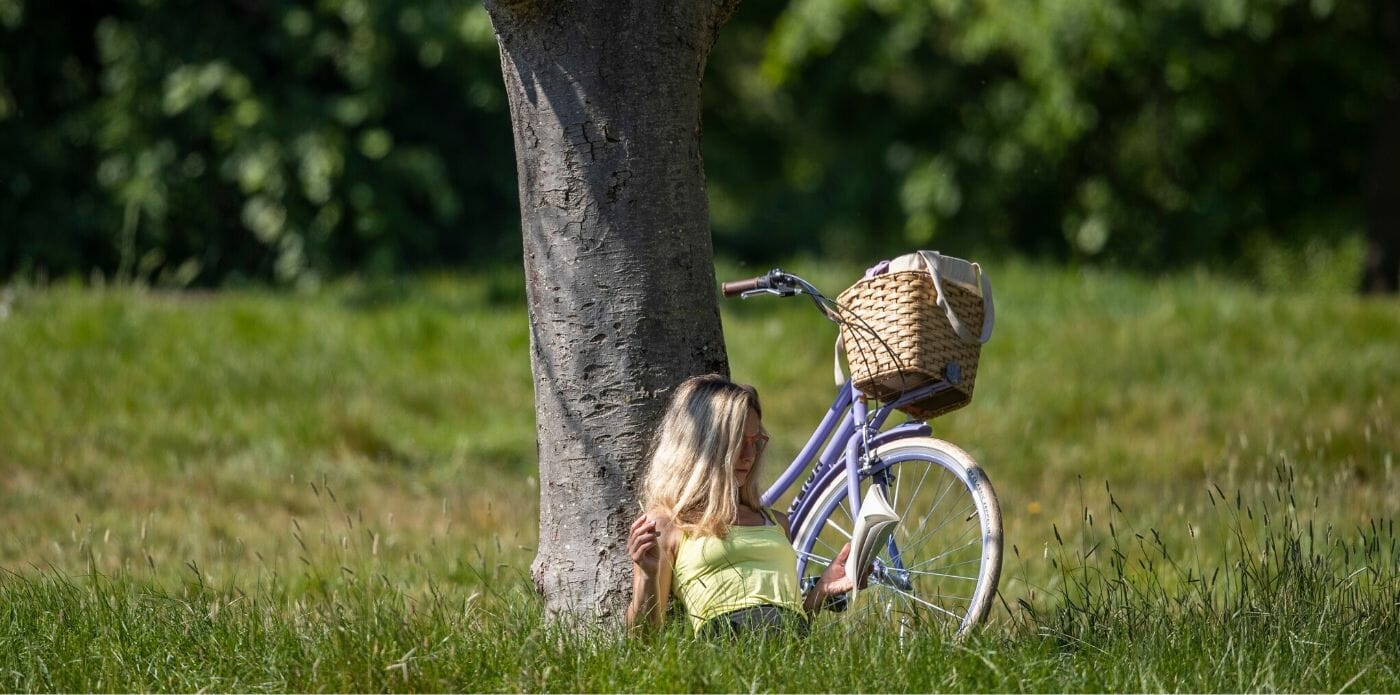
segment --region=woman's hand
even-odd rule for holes
[[[851,550],[848,542],[819,578],[817,583],[809,593],[804,603],[804,607],[809,611],[816,611],[828,598],[849,592],[856,588],[855,582],[846,574],[846,562]],[[868,576],[868,569],[866,575],[861,578],[861,586],[864,587]]]
[[[855,588],[853,580],[847,576],[846,569],[847,560],[852,547],[847,542],[832,562],[825,570],[819,579],[816,588],[822,592],[824,598],[849,592]]]
[[[633,595],[624,619],[630,631],[635,631],[645,626],[660,628],[664,623],[665,610],[668,605],[672,566],[674,559],[674,529],[667,518],[648,517],[644,515],[632,523],[627,544],[628,554],[633,563]]]
[[[628,553],[634,564],[649,578],[656,579],[660,554],[659,538],[660,534],[655,521],[644,515],[633,522],[628,541]]]

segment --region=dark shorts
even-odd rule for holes
[[[711,619],[702,624],[697,636],[708,639],[723,638],[734,638],[741,635],[758,634],[769,636],[787,635],[804,637],[808,634],[809,626],[806,616],[786,608],[772,605],[759,605],[730,612]]]

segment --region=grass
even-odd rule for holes
[[[1332,690],[1393,690],[1398,676],[1391,648],[1400,636],[1394,532],[1372,531],[1353,538],[1307,537],[1287,512],[1279,523],[1265,524],[1260,554],[1241,546],[1221,573],[1181,564],[1156,538],[1104,549],[1107,563],[1080,558],[1079,549],[1056,553],[1055,565],[1065,580],[1063,592],[1044,603],[1046,615],[1025,614],[1023,623],[982,632],[966,643],[954,643],[936,630],[901,639],[888,632],[848,632],[835,623],[822,624],[809,639],[743,640],[733,645],[692,641],[679,624],[653,640],[629,640],[610,630],[548,623],[522,582],[496,582],[471,595],[436,586],[412,596],[386,575],[344,568],[311,587],[294,590],[268,576],[216,589],[193,579],[176,588],[91,573],[78,580],[51,573],[0,580],[7,602],[0,634],[16,648],[0,660],[14,690],[269,690],[676,691],[1189,690],[1193,691]],[[1129,559],[1163,562],[1168,572],[1128,572]],[[1354,562],[1359,569],[1343,576],[1335,571]]]
[[[537,505],[527,323],[517,271],[339,285],[309,296],[263,293],[175,294],[140,288],[11,287],[0,292],[0,645],[0,690],[1397,690],[1400,595],[1392,517],[1400,487],[1395,471],[1400,303],[1341,295],[1269,294],[1203,274],[1153,280],[1109,272],[1064,270],[1011,262],[992,264],[1000,323],[985,351],[974,404],[934,424],[984,463],[1001,497],[1009,550],[999,606],[988,629],[961,646],[932,631],[900,642],[886,634],[852,634],[829,622],[809,640],[741,644],[754,658],[689,640],[679,628],[646,643],[545,623],[524,576],[534,546]],[[723,306],[733,373],[761,388],[777,462],[797,451],[830,398],[831,327],[800,303],[752,300]],[[797,262],[788,268],[834,290],[844,286],[859,268]],[[755,271],[726,265],[723,279]]]

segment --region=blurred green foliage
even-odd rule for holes
[[[1027,0],[792,0],[782,8],[747,2],[714,51],[707,137],[716,226],[727,244],[775,247],[791,245],[795,236],[815,236],[828,254],[846,251],[851,240],[873,240],[887,248],[999,246],[1052,257],[1107,261],[1148,268],[1203,262],[1230,267],[1254,249],[1299,247],[1318,240],[1331,249],[1362,231],[1362,183],[1384,100],[1400,88],[1384,54],[1379,2],[1310,0]],[[759,159],[748,153],[765,147],[773,156]]]
[[[515,219],[512,144],[491,26],[481,7],[439,0],[392,3],[340,0],[300,3],[271,2],[187,3],[141,0],[88,6],[1,0],[0,71],[0,226],[0,274],[37,266],[63,272],[96,267],[130,278],[215,281],[244,276],[294,282],[349,268],[383,271],[450,258],[497,257],[517,245],[506,232]]]
[[[1353,248],[1363,226],[1361,189],[1382,103],[1400,88],[1384,53],[1379,0],[1024,0],[791,0],[785,3],[744,2],[712,53],[706,87],[706,167],[717,246],[722,253],[758,262],[806,251],[832,256],[889,254],[911,247],[1011,250],[1037,256],[1160,268],[1188,263],[1277,268],[1280,249]],[[250,278],[294,285],[345,271],[379,273],[447,263],[499,261],[519,255],[513,143],[491,25],[481,5],[441,0],[187,3],[135,0],[89,5],[0,0],[0,276],[89,272],[166,284],[219,284]]]

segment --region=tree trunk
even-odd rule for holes
[[[535,394],[540,482],[540,539],[531,574],[550,614],[603,619],[620,617],[630,596],[631,566],[624,549],[628,527],[639,511],[635,497],[653,429],[671,389],[689,375],[728,371],[719,317],[700,142],[701,80],[710,47],[738,0],[659,2],[648,0],[489,0],[515,136]]]

